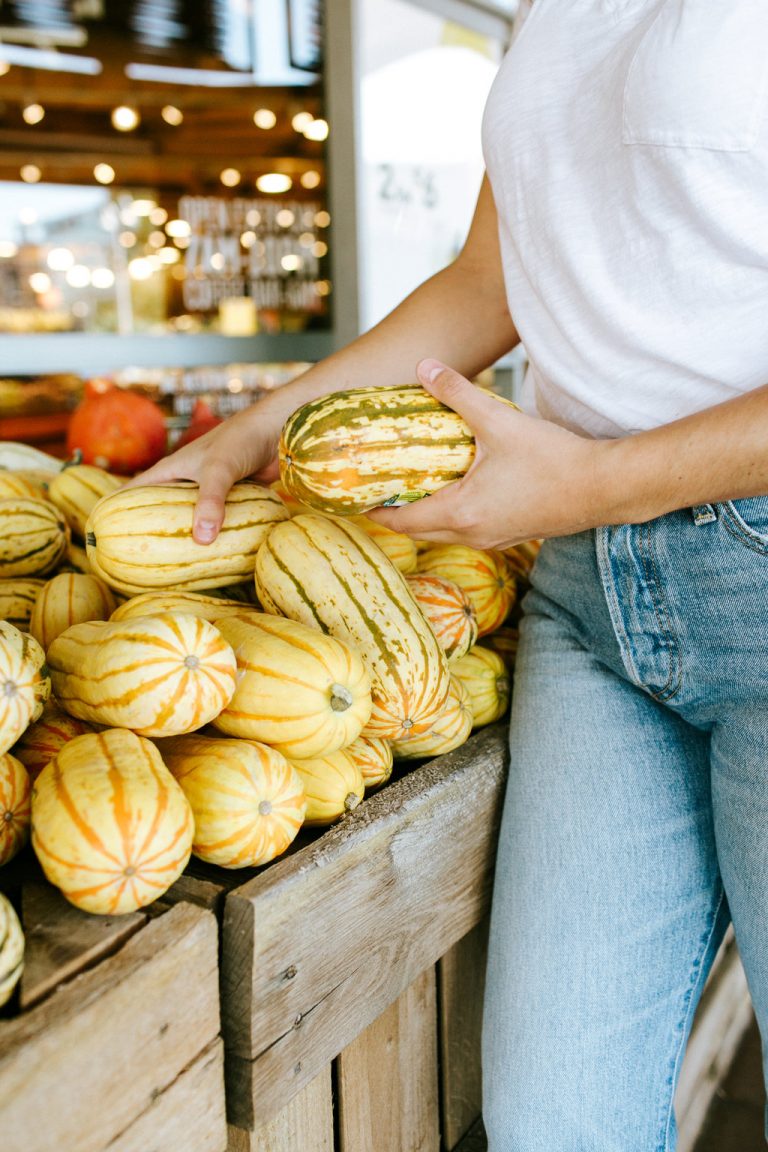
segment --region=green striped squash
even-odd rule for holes
[[[85,535],[87,519],[93,507],[104,496],[120,488],[123,480],[94,465],[84,464],[66,465],[49,484],[49,498],[62,513],[73,534],[82,539]]]
[[[24,957],[24,938],[20,922],[14,909],[7,897],[0,893],[0,1007],[9,1000],[22,974]]]
[[[14,578],[0,579],[0,619],[12,624],[22,632],[29,632],[29,624],[36,598],[47,581],[41,578]]]
[[[446,657],[410,590],[407,581],[366,533],[350,522],[331,516],[299,515],[274,527],[256,555],[256,585],[259,598],[266,610],[320,629],[358,650],[371,673],[373,710],[363,734],[392,739],[428,729],[440,711],[450,683]]]
[[[114,611],[109,619],[113,621],[132,619],[143,616],[157,616],[169,611],[183,612],[212,622],[227,615],[247,613],[250,608],[241,601],[236,601],[188,591],[170,592],[147,592],[129,598]]]
[[[199,487],[191,482],[180,481],[170,484],[123,488],[103,498],[93,509],[87,522],[86,550],[93,573],[113,588],[131,595],[153,590],[202,590],[251,580],[256,552],[274,523],[288,518],[289,514],[279,497],[268,488],[246,481],[234,485],[227,496],[223,526],[215,542],[207,545],[198,544],[192,537],[193,513]]]
[[[469,693],[474,728],[490,724],[501,718],[507,710],[510,699],[510,681],[508,672],[502,658],[498,653],[480,645],[475,645],[466,655],[452,665],[452,671],[457,679],[462,683]]]
[[[0,500],[0,577],[33,576],[44,575],[53,569],[65,553],[69,537],[69,531],[61,514],[52,503],[36,499],[21,499],[10,498]]]
[[[345,515],[361,513],[380,505],[412,502],[460,478],[469,469],[475,454],[475,440],[465,420],[415,383],[390,387],[350,389],[310,401],[294,412],[283,427],[279,447],[280,478],[291,497],[321,511]],[[500,403],[510,403],[496,396]]]

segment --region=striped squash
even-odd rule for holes
[[[45,654],[36,640],[6,622],[0,622],[0,754],[7,752],[31,723],[38,719],[50,694],[51,684],[45,665]]]
[[[347,750],[340,750],[325,757],[291,761],[301,781],[306,799],[305,823],[309,826],[331,824],[356,808],[364,796],[364,783],[361,770]]]
[[[29,470],[20,470],[16,471],[0,471],[0,499],[16,498],[46,500],[48,496],[45,482],[41,477],[45,474]],[[47,475],[52,481],[56,474],[50,471]]]
[[[418,604],[431,626],[449,662],[459,658],[467,652],[478,639],[477,617],[473,605],[464,590],[454,582],[433,574],[408,575],[409,586]]]
[[[6,470],[40,470],[57,472],[62,468],[64,462],[39,449],[18,441],[11,440],[7,441],[0,441],[0,469]]]
[[[31,785],[29,776],[22,762],[13,755],[6,753],[0,757],[0,866],[6,863],[22,848],[29,838]]]
[[[294,839],[304,820],[306,801],[302,784],[297,772],[280,752],[256,741],[188,735],[158,742],[162,757],[182,789],[192,809],[195,823],[193,854],[206,862],[229,868],[254,867],[264,865],[285,851]]]
[[[365,531],[379,546],[385,554],[398,569],[405,574],[414,572],[417,566],[417,550],[415,542],[406,534],[393,531],[365,516],[357,516],[351,520]]]
[[[447,753],[461,746],[468,738],[472,730],[474,719],[469,692],[465,686],[456,676],[452,676],[450,689],[443,710],[429,731],[412,737],[406,740],[393,742],[393,753],[399,759],[434,757]]]
[[[268,488],[246,481],[234,485],[227,496],[223,526],[215,542],[208,545],[197,544],[192,537],[193,512],[198,492],[197,484],[182,481],[170,484],[120,489],[99,501],[89,517],[86,535],[86,549],[93,572],[113,588],[131,595],[150,590],[201,590],[252,580],[255,553],[274,523],[288,518],[288,511],[277,496]]]
[[[211,622],[232,613],[240,614],[248,610],[243,602],[206,595],[202,593],[170,591],[166,592],[147,592],[129,598],[114,611],[110,619],[114,621],[133,619],[138,617],[159,615],[169,611],[186,613]]]
[[[183,613],[167,613],[159,616],[114,622],[95,621],[74,625],[53,641],[47,654],[55,696],[60,705],[73,716],[90,722],[131,729],[143,736],[171,736],[197,730],[212,720],[228,702],[236,688],[236,657],[217,629],[208,622]]]
[[[390,387],[360,388],[334,393],[303,405],[288,419],[282,431],[279,447],[280,479],[286,490],[296,499],[320,511],[341,514],[359,514],[379,505],[410,502],[429,494],[462,477],[473,461],[476,446],[470,429],[461,416],[435,399],[417,383]]]
[[[61,512],[72,533],[80,539],[85,537],[87,519],[96,503],[103,497],[121,487],[123,480],[94,465],[86,464],[72,464],[64,467],[49,484],[49,498]]]
[[[432,631],[410,592],[406,579],[362,530],[346,521],[328,516],[300,515],[272,529],[256,560],[256,587],[264,608],[326,632],[359,651],[371,674],[373,710],[364,734],[385,738],[398,738],[408,731],[426,731],[439,713],[448,690],[449,677],[446,659]]]
[[[228,704],[213,721],[214,727],[227,735],[268,743],[289,758],[319,758],[341,749],[356,739],[369,720],[372,708],[371,677],[361,656],[347,644],[295,621],[263,613],[251,612],[247,615],[231,616],[216,620],[216,626],[235,652],[238,670],[237,689]]]
[[[37,597],[30,620],[29,632],[40,644],[46,652],[55,638],[72,625],[92,620],[107,620],[116,607],[115,599],[110,589],[94,576],[78,573],[60,573],[47,582]]]
[[[25,632],[29,631],[29,623],[36,598],[45,584],[45,579],[32,577],[24,578],[16,578],[0,579],[0,618],[12,624],[21,631]]]
[[[483,551],[459,544],[433,545],[418,555],[418,574],[438,575],[459,585],[464,591],[475,609],[480,638],[492,631],[503,623],[516,601],[516,584],[510,568],[503,553],[491,550]]]
[[[527,583],[541,547],[543,541],[539,539],[533,539],[504,549],[504,553],[515,578]]]
[[[66,564],[73,570],[87,574],[92,574],[85,547],[75,541],[70,540],[67,546],[66,553]]]
[[[50,698],[46,704],[40,718],[29,726],[12,749],[13,755],[22,762],[30,778],[33,782],[42,770],[58,753],[63,745],[75,737],[93,731],[90,725],[67,714]]]
[[[0,577],[31,576],[44,575],[53,569],[65,554],[69,536],[69,531],[59,511],[51,503],[36,499],[9,498],[0,500]]]
[[[194,832],[193,816],[188,802],[152,742],[122,728],[79,736],[68,742],[39,775],[32,790],[32,845],[46,876],[72,904],[87,912],[112,915],[134,911],[161,896],[178,878],[189,860]]]
[[[519,633],[517,628],[505,625],[484,637],[483,646],[491,649],[501,657],[509,673],[514,670],[519,640]]]
[[[507,710],[510,697],[510,681],[504,662],[499,654],[481,645],[477,645],[452,666],[452,671],[468,691],[473,718],[473,728],[484,726],[501,718]]]
[[[361,772],[366,791],[375,789],[387,782],[392,774],[393,766],[393,747],[392,742],[378,738],[360,736],[343,750],[354,760]]]
[[[0,893],[0,1008],[9,1000],[22,974],[24,961],[24,938],[20,922],[14,908],[6,896]]]

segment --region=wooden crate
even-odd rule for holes
[[[0,1148],[9,1152],[224,1152],[227,1141],[224,1107],[223,1062],[218,993],[218,934],[214,915],[188,904],[118,917],[92,916],[74,909],[41,876],[32,858],[3,870],[2,883],[20,908],[27,942],[25,970],[19,990],[0,1018]]]
[[[453,1148],[479,1113],[479,1033],[484,965],[484,936],[507,759],[506,725],[498,724],[476,733],[460,750],[422,765],[369,798],[344,821],[265,868],[245,875],[194,865],[168,895],[216,909],[222,920],[221,994],[230,1140],[232,1152],[414,1152]]]

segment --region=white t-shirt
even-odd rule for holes
[[[499,216],[501,250],[510,310],[530,360],[522,401],[525,409],[584,433],[602,438],[649,428],[715,404],[768,381],[768,0],[534,0],[521,0],[521,23],[491,90],[483,122],[484,153]]]

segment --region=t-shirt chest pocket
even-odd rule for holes
[[[630,64],[624,88],[622,140],[624,144],[697,148],[727,151],[748,151],[756,142],[765,111],[768,94],[768,0],[664,0],[656,16],[640,40]]]

